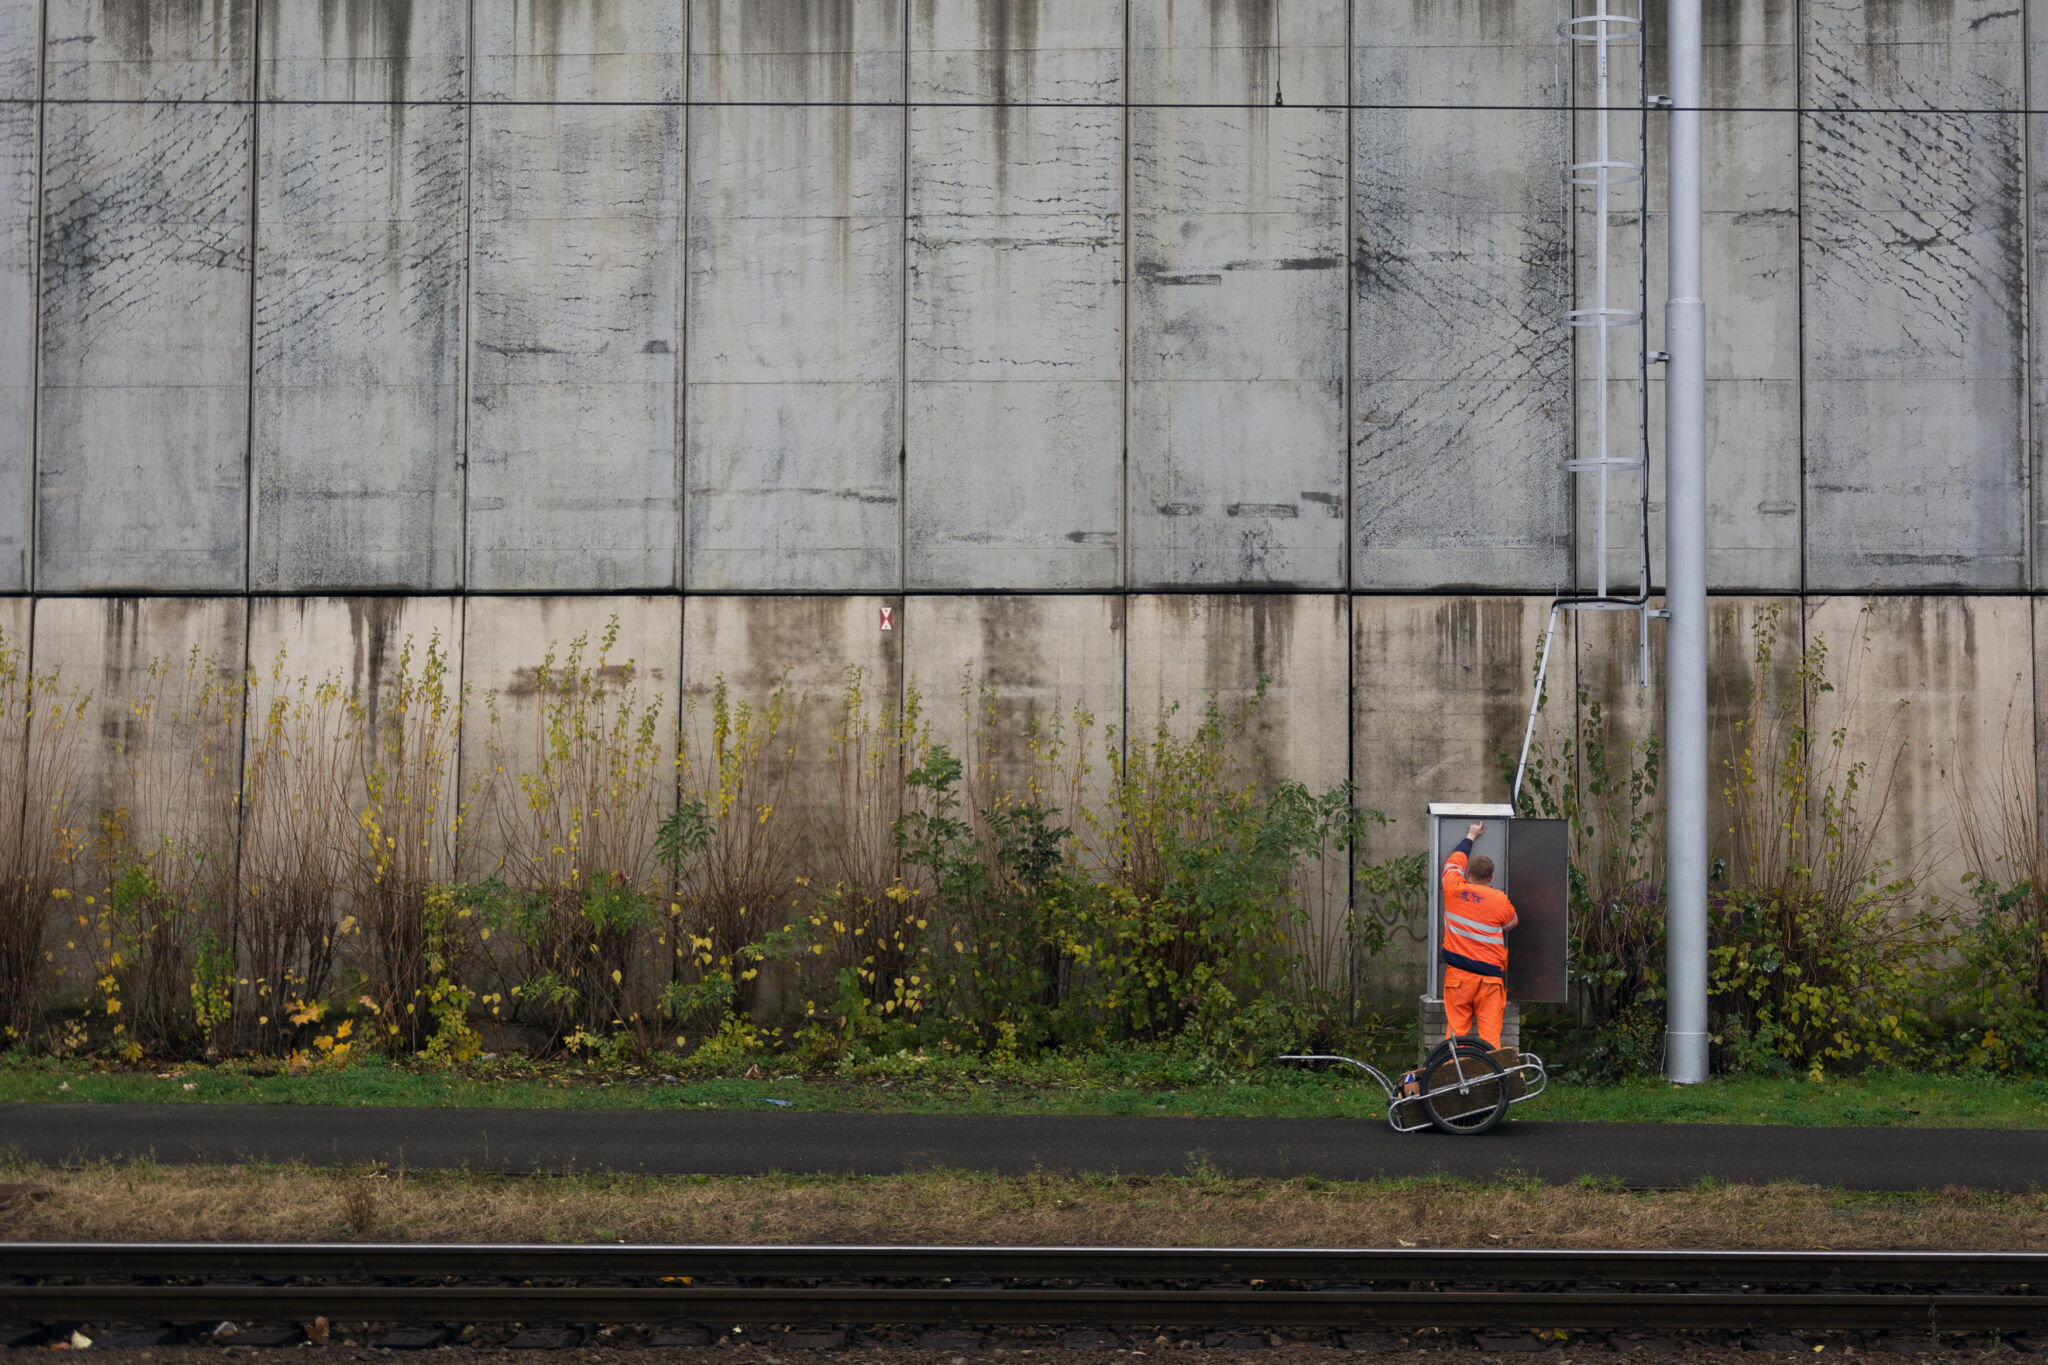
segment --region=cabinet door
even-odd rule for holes
[[[1568,824],[1562,819],[1516,818],[1506,822],[1507,850],[1503,887],[1516,909],[1519,926],[1508,934],[1509,966],[1506,982],[1508,999],[1521,1002],[1562,1003],[1568,999]]]

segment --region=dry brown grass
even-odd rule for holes
[[[1573,1186],[1230,1180],[1202,1173],[1180,1178],[993,1177],[947,1173],[881,1178],[666,1178],[608,1175],[536,1177],[270,1167],[166,1167],[144,1164],[60,1168],[0,1164],[0,1179],[45,1190],[45,1197],[11,1199],[3,1211],[10,1240],[278,1240],[763,1242],[989,1244],[1335,1245],[2041,1249],[2048,1248],[2048,1194],[2009,1195],[1959,1189],[1908,1195],[1861,1194],[1796,1185],[1719,1187],[1656,1192]]]

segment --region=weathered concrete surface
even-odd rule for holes
[[[2013,492],[2022,474],[2025,345],[2022,127],[2019,113],[1834,113],[1839,108],[2016,109],[2023,94],[2021,12],[1999,0],[1904,8],[1828,0],[1803,7],[1808,104],[1817,108],[1803,123],[1807,587],[1856,591],[1875,581],[1889,588],[2007,588],[2026,581],[2026,508]]]
[[[160,836],[189,844],[212,860],[231,855],[235,839],[234,798],[239,782],[240,727],[172,723],[179,695],[189,696],[186,665],[196,652],[197,674],[211,673],[234,699],[245,662],[246,603],[233,598],[47,598],[37,605],[34,624],[35,665],[39,671],[60,670],[65,682],[92,690],[88,723],[95,738],[84,747],[82,783],[93,819],[119,811],[128,837],[142,847],[154,847]],[[148,722],[137,709],[152,690],[151,666],[160,660],[165,671],[155,723]]]
[[[782,732],[787,751],[769,761],[789,765],[788,801],[770,818],[795,822],[803,839],[829,837],[838,802],[839,784],[832,727],[850,668],[862,669],[862,691],[871,698],[891,699],[903,695],[903,599],[891,596],[693,597],[686,604],[683,623],[683,689],[685,712],[681,718],[686,767],[682,781],[685,792],[706,792],[717,780],[707,768],[712,752],[712,693],[722,679],[733,704],[751,703],[758,711],[780,684],[796,711],[793,725]],[[879,629],[882,609],[892,612],[892,630]]]
[[[250,158],[253,111],[248,105],[64,103],[45,109],[40,300],[37,586],[47,589],[239,590],[244,584],[249,340]],[[139,77],[124,68],[106,82],[125,90]]]
[[[430,648],[438,648],[448,660],[451,702],[463,676],[463,601],[455,597],[377,597],[262,597],[248,603],[248,670],[258,680],[242,749],[245,765],[262,743],[263,710],[283,685],[316,687],[330,679],[360,699],[372,731],[390,719],[382,701],[400,668],[405,650],[412,649],[414,677],[418,675]],[[460,777],[452,765],[440,799],[443,809],[452,811]],[[351,811],[360,811],[366,803],[365,783],[350,782]]]
[[[1125,19],[1123,0],[910,0],[909,75],[913,101],[986,104],[1051,103],[1109,104],[1121,101],[1123,92]]]
[[[690,111],[686,583],[693,589],[887,590],[900,584],[900,504],[904,111],[900,108],[712,108]],[[901,92],[878,81],[866,98]]]
[[[1340,594],[1155,594],[1132,598],[1127,688],[1128,745],[1148,743],[1162,720],[1180,738],[1192,732],[1212,699],[1229,724],[1242,714],[1244,727],[1232,746],[1246,773],[1266,789],[1292,779],[1319,795],[1348,780],[1352,755],[1339,739],[1350,731],[1350,600]],[[1305,866],[1301,882],[1302,907],[1310,919],[1303,942],[1308,980],[1341,988],[1350,967],[1343,922],[1350,903],[1351,855],[1333,846]]]
[[[2048,351],[2041,339],[2048,336],[2048,290],[2042,289],[2043,270],[2048,268],[2048,199],[2048,9],[2043,0],[2028,0],[2027,109],[2041,112],[2028,114],[2024,125],[2028,154],[2027,203],[2029,207],[2027,257],[2031,368],[2028,376],[2031,407],[2030,444],[2027,467],[2031,476],[2028,540],[2032,552],[2029,583],[2037,586],[2048,580],[2048,473]],[[2048,804],[2048,776],[2044,776],[2042,796]]]
[[[34,602],[26,596],[0,598],[0,636],[8,649],[21,651],[23,665],[29,664],[28,654],[32,646],[32,621]]]
[[[418,7],[361,1],[343,10],[271,2],[263,12],[261,79],[271,102],[260,109],[250,584],[256,589],[458,588],[462,570],[463,315],[468,115],[456,102],[467,90],[466,14],[447,0]]]
[[[1469,586],[1550,591],[1570,579],[1571,492],[1561,470],[1573,429],[1572,361],[1564,313],[1570,307],[1571,245],[1560,173],[1570,146],[1568,115],[1463,106],[1563,106],[1568,88],[1550,6],[1489,6],[1478,0],[1415,7],[1402,0],[1360,0],[1353,17],[1354,98],[1367,105],[1444,105],[1435,109],[1361,108],[1353,114],[1353,588],[1368,590]]]
[[[1345,121],[1342,111],[1291,109],[1135,109],[1131,116],[1132,333],[1128,416],[1130,571],[1132,586],[1344,586],[1345,520],[1344,368],[1346,313],[1343,266]]]
[[[1389,815],[1391,826],[1369,832],[1358,856],[1361,863],[1427,850],[1427,806],[1431,801],[1505,802],[1508,786],[1501,760],[1518,752],[1548,613],[1547,597],[1353,597],[1352,603],[1351,755],[1360,801]],[[1366,964],[1361,988],[1384,1002],[1411,1003],[1422,986],[1424,924],[1419,921],[1397,935],[1385,958]],[[1569,653],[1563,650],[1565,666],[1553,657],[1550,695],[1571,695]]]
[[[247,100],[251,93],[255,0],[39,0],[45,14],[46,96],[55,99]],[[15,0],[10,9],[35,8],[37,0]]]
[[[35,332],[35,258],[37,111],[32,102],[11,99],[0,103],[0,592],[22,592],[30,586],[30,510],[34,503],[32,474]],[[12,82],[13,63],[0,66],[0,78]],[[5,54],[12,35],[0,30],[0,54]],[[33,75],[33,45],[28,54]]]
[[[742,102],[804,103],[901,100],[904,76],[904,0],[689,0],[689,79],[691,103]]]
[[[479,100],[676,102],[683,97],[684,16],[682,3],[619,4],[601,0],[473,0],[475,95]]]
[[[1114,587],[1120,580],[1123,332],[1118,296],[1123,277],[1122,110],[946,107],[911,109],[905,497],[906,583],[913,587],[1059,589]],[[1002,311],[985,306],[991,296],[1010,301]]]
[[[352,0],[314,5],[288,0],[259,0],[258,82],[265,99],[365,101],[462,101],[468,93],[469,5],[467,0]],[[477,7],[488,15],[489,5]]]
[[[1125,715],[1125,603],[1119,597],[1090,595],[1034,596],[911,598],[904,606],[905,683],[918,692],[932,740],[946,744],[969,768],[979,789],[969,797],[980,805],[1003,793],[1056,806],[1080,848],[1093,846],[1080,807],[1100,812],[1110,776],[1104,754],[1106,745],[1123,743]],[[1070,763],[1077,757],[1089,768],[1078,785],[1053,781],[1045,790],[1031,792],[1032,783],[1077,771]],[[1077,707],[1093,723],[1077,724]]]
[[[30,0],[26,3],[10,4],[0,11],[0,101],[30,100],[38,95],[40,87],[41,57],[41,0]]]
[[[1184,0],[1130,0],[1130,79],[1135,104],[1230,103],[1297,106],[1345,103],[1348,77],[1346,38],[1347,0],[1230,0],[1226,3],[1188,3]]]
[[[1710,112],[1703,116],[1705,227],[1703,265],[1710,314],[1707,347],[1708,583],[1716,589],[1798,589],[1802,575],[1800,337],[1798,208],[1797,15],[1791,0],[1737,0],[1710,7],[1705,17],[1704,82]],[[1666,144],[1661,124],[1652,120],[1649,152],[1649,334],[1652,347],[1661,346],[1666,259]],[[1612,482],[1610,581],[1632,593],[1638,546],[1639,486],[1631,475]],[[1663,372],[1650,371],[1652,582],[1663,583]],[[1635,190],[1615,195],[1629,210],[1616,216],[1617,297],[1636,307]],[[1593,480],[1585,475],[1577,494],[1579,583],[1593,583]],[[1624,445],[1632,446],[1639,427],[1640,391],[1632,383],[1616,392],[1613,414]],[[1592,374],[1590,332],[1580,336],[1580,451],[1589,455],[1593,412],[1584,383]],[[1653,93],[1666,88],[1661,15],[1652,11],[1647,84]],[[1640,155],[1634,118],[1624,113],[1612,121],[1616,157],[1631,160]],[[1582,207],[1575,227],[1582,291],[1589,277],[1592,224]],[[1627,353],[1613,372],[1634,375],[1640,337],[1633,328],[1615,332],[1616,351]],[[1617,103],[1634,104],[1633,49],[1622,49]],[[1574,160],[1595,157],[1590,116],[1580,117]],[[1590,57],[1583,55],[1575,72],[1582,103],[1592,102]]]
[[[1832,690],[1817,697],[1812,728],[1822,736],[1846,726],[1847,739],[1836,760],[1832,746],[1817,749],[1824,771],[1840,785],[1850,764],[1863,763],[1855,821],[1879,860],[1889,864],[1885,879],[1909,875],[1916,883],[1913,905],[1924,904],[1928,896],[1956,896],[1968,867],[1958,843],[1952,793],[1959,778],[1992,776],[2017,755],[2035,755],[2034,710],[2036,656],[2032,602],[2014,597],[1886,597],[1871,599],[1844,596],[1807,600],[1806,640],[1825,643]]]
[[[474,109],[472,164],[468,585],[474,589],[539,591],[657,589],[676,586],[679,553],[677,426],[681,331],[681,111],[673,106],[479,105]]]
[[[669,597],[480,597],[469,600],[464,611],[462,675],[475,706],[462,740],[461,777],[464,799],[472,802],[470,836],[464,848],[465,875],[480,876],[502,870],[506,853],[519,847],[519,814],[527,800],[519,785],[521,773],[537,773],[538,759],[548,741],[545,711],[551,700],[536,687],[536,669],[552,654],[555,668],[564,669],[576,640],[583,639],[582,667],[598,668],[608,625],[616,617],[618,638],[602,663],[615,689],[607,716],[615,718],[627,702],[641,715],[656,707],[657,753],[638,755],[651,766],[645,804],[647,865],[631,871],[651,871],[652,830],[675,806],[674,768],[682,646],[682,601]],[[495,721],[486,717],[487,699],[494,699]]]
[[[1561,619],[1554,672],[1568,647],[1576,668],[1576,685],[1590,705],[1574,716],[1572,690],[1547,686],[1549,700],[1538,724],[1538,746],[1548,741],[1550,757],[1561,753],[1560,741],[1573,737],[1578,745],[1576,780],[1592,806],[1600,800],[1591,790],[1596,776],[1588,759],[1591,745],[1605,745],[1607,783],[1626,783],[1631,768],[1643,769],[1647,757],[1638,746],[1662,736],[1665,700],[1665,623],[1651,622],[1650,686],[1642,687],[1638,616],[1625,612],[1574,612]],[[1735,762],[1755,744],[1749,724],[1758,704],[1773,709],[1782,701],[1796,705],[1795,676],[1803,646],[1803,617],[1798,597],[1715,597],[1709,604],[1709,838],[1714,856],[1733,859]],[[1646,847],[1643,875],[1653,878],[1663,866],[1662,826],[1656,824]],[[1614,805],[1617,820],[1627,817],[1626,802]],[[1598,704],[1600,723],[1596,726],[1590,704]]]

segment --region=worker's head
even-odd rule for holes
[[[1471,860],[1468,871],[1469,880],[1482,884],[1491,884],[1495,868],[1493,860],[1487,855],[1478,855]]]

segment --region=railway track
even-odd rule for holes
[[[394,1325],[634,1324],[726,1330],[767,1325],[1149,1327],[1377,1330],[1466,1329],[1944,1333],[2048,1336],[2048,1254],[1900,1252],[1689,1252],[946,1247],[129,1244],[0,1244],[0,1323],[27,1334],[80,1323],[174,1324],[352,1322]]]

